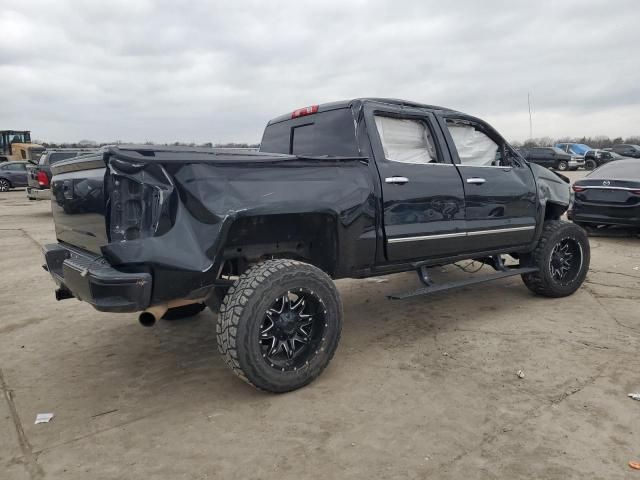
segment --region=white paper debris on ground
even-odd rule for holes
[[[384,278],[374,277],[370,277],[365,279],[366,281],[378,283],[383,283],[388,282],[388,279]]]
[[[631,399],[640,401],[640,393],[629,393],[628,395]]]
[[[35,424],[46,423],[50,422],[50,420],[54,417],[54,413],[38,413],[36,417]]]
[[[525,376],[524,372],[522,371],[524,370],[518,370],[516,374],[519,377],[517,378],[523,379]]]

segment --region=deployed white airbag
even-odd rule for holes
[[[496,154],[498,150],[498,146],[493,140],[483,133],[468,125],[452,124],[448,122],[447,126],[455,144],[462,165],[489,166],[496,160]]]
[[[376,126],[381,139],[386,159],[398,162],[416,164],[423,164],[436,162],[436,156],[430,131],[422,121],[407,119],[400,119],[389,117],[375,116]]]

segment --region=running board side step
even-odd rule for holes
[[[434,284],[413,291],[391,295],[387,298],[394,300],[400,300],[434,293],[469,286],[499,279],[538,271],[538,268],[532,267],[525,267],[521,268],[508,268],[507,270],[488,275],[481,276],[474,278],[469,278],[459,281],[443,283],[438,285]]]

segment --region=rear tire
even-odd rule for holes
[[[597,169],[597,164],[595,160],[591,159],[589,159],[585,161],[585,170],[589,170],[590,171],[595,169],[596,167]]]
[[[524,265],[534,266],[540,268],[537,272],[521,275],[525,285],[533,292],[539,295],[555,298],[564,297],[572,294],[581,286],[585,279],[589,268],[590,258],[590,248],[588,238],[584,229],[573,223],[555,220],[545,222],[542,234],[536,247],[533,252],[522,259]]]
[[[309,264],[287,259],[267,260],[252,267],[239,277],[229,290],[221,305],[217,326],[217,338],[219,350],[227,364],[237,376],[255,387],[269,392],[280,393],[291,391],[307,385],[320,375],[335,353],[341,335],[342,315],[342,304],[337,290],[332,280],[321,270]]]
[[[0,178],[0,192],[6,192],[10,190],[11,186],[10,182],[7,180],[3,178]]]
[[[192,317],[198,314],[203,311],[206,307],[206,305],[201,303],[197,303],[195,304],[191,304],[169,309],[167,311],[163,316],[162,319],[167,320],[177,320]]]

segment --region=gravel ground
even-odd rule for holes
[[[342,341],[330,366],[315,383],[297,392],[276,396],[259,392],[238,380],[225,366],[215,347],[214,316],[209,310],[189,320],[159,323],[152,330],[140,327],[134,314],[105,314],[74,300],[55,302],[52,281],[41,267],[40,244],[55,240],[48,202],[28,202],[22,190],[0,195],[0,378],[0,478],[4,479],[199,479],[400,478],[405,479],[640,478],[640,472],[629,469],[629,460],[640,460],[640,403],[626,396],[640,390],[640,314],[640,239],[624,234],[591,238],[592,267],[584,287],[570,298],[550,300],[533,296],[517,277],[433,296],[398,302],[388,301],[386,295],[419,286],[414,273],[385,277],[382,282],[345,280],[337,281],[344,302],[345,320]],[[33,425],[37,413],[55,412],[51,423]],[[454,277],[463,274],[451,266],[441,276]]]

